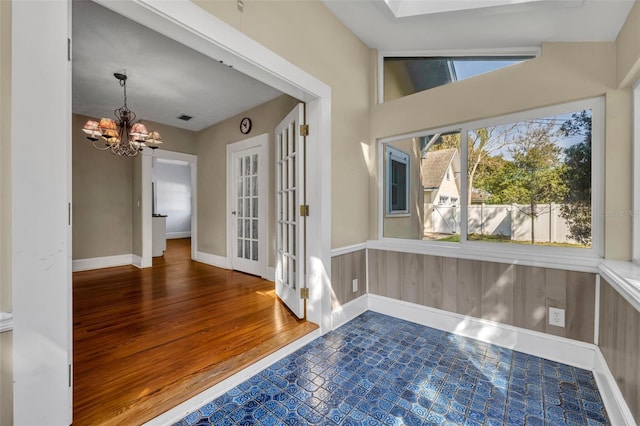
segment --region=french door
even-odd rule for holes
[[[291,310],[299,318],[303,318],[305,314],[305,306],[304,293],[306,289],[305,276],[305,216],[304,212],[305,198],[305,136],[300,127],[304,122],[304,104],[298,104],[277,127],[275,132],[276,140],[276,294]]]
[[[266,148],[268,141],[268,135],[264,134],[244,141],[229,145],[228,152],[230,170],[229,205],[231,212],[229,228],[231,268],[240,271],[259,276],[266,276],[266,219],[267,213],[265,195],[267,191]]]

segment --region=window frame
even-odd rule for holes
[[[632,111],[633,145],[632,200],[632,262],[640,266],[640,185],[639,181],[640,177],[640,79],[632,86]]]
[[[436,133],[442,133],[460,130],[461,158],[461,175],[466,176],[468,164],[468,132],[478,128],[496,126],[550,116],[576,112],[587,109],[592,110],[592,246],[588,248],[537,246],[530,246],[517,244],[474,241],[468,241],[467,178],[461,179],[460,198],[460,242],[456,243],[384,237],[384,221],[382,216],[378,217],[378,237],[376,246],[402,249],[411,252],[468,258],[493,260],[498,259],[526,259],[543,264],[555,264],[562,263],[573,264],[580,263],[580,259],[587,259],[587,263],[591,264],[589,259],[601,259],[604,255],[604,184],[605,100],[603,96],[579,101],[571,102],[504,115],[487,119],[476,120],[442,128],[438,128],[378,139],[378,152],[384,152],[386,144],[401,140],[416,138]],[[378,194],[381,197],[384,190],[384,182],[380,182]],[[640,206],[640,186],[634,190]],[[640,219],[638,217],[636,229],[640,232]],[[640,106],[640,89],[638,89],[638,101]],[[640,162],[640,151],[636,160]],[[637,243],[640,248],[640,235]],[[383,208],[381,199],[379,208]]]
[[[385,211],[386,217],[398,217],[409,216],[410,212],[409,208],[410,204],[410,186],[411,179],[410,168],[410,155],[407,153],[393,146],[387,146],[385,149],[385,170],[387,171],[385,175],[385,185],[387,189],[386,194]],[[405,198],[406,208],[401,210],[393,210],[391,202],[392,197],[391,196],[392,187],[391,182],[391,167],[393,161],[404,164],[406,166],[405,173]]]
[[[408,58],[415,57],[458,57],[475,56],[496,57],[494,58],[513,56],[531,56],[535,58],[540,56],[541,52],[541,47],[523,47],[519,48],[481,49],[436,50],[417,50],[395,51],[378,51],[377,76],[377,89],[378,93],[377,100],[378,104],[384,103],[384,62],[385,58],[400,58],[404,57]]]

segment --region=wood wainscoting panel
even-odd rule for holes
[[[369,293],[470,316],[591,343],[593,342],[595,301],[595,274],[518,265],[369,249]],[[548,307],[565,309],[565,328],[548,325]]]
[[[406,253],[401,256],[401,268],[400,270],[402,286],[400,288],[400,298],[401,300],[413,303],[422,303],[424,289],[423,276],[424,276],[423,267],[422,256],[418,254],[410,254]]]
[[[516,272],[514,294],[514,322],[512,325],[537,331],[544,332],[547,319],[547,313],[545,291],[546,284],[545,279],[545,269],[528,266],[516,266]]]
[[[512,308],[514,292],[515,265],[502,264],[491,262],[482,262],[482,307],[481,317],[489,320],[507,324],[514,324],[514,313]]]
[[[332,257],[332,308],[336,308],[358,298],[366,293],[366,248],[358,251]],[[358,279],[358,290],[353,293],[353,279]]]
[[[638,330],[640,323],[640,313],[617,292],[603,277],[601,283],[600,299],[599,344],[601,351],[636,422],[640,422],[640,334]]]
[[[582,272],[568,271],[566,282],[566,303],[565,328],[566,332],[565,337],[570,337],[574,339],[592,343],[594,342],[595,317],[595,279],[594,274]]]

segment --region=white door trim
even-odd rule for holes
[[[236,236],[230,232],[233,228],[235,216],[230,213],[236,209],[235,204],[236,198],[233,190],[235,179],[233,173],[232,158],[233,154],[251,148],[259,148],[259,163],[258,167],[259,185],[259,202],[259,223],[258,227],[259,235],[259,255],[260,274],[262,278],[267,278],[268,255],[267,246],[269,224],[267,207],[269,190],[269,165],[268,156],[269,134],[265,133],[241,141],[229,144],[226,147],[227,163],[227,195],[226,199],[227,203],[226,215],[227,223],[227,231],[226,235],[227,243],[227,269],[233,269],[233,263],[234,253],[233,249]]]
[[[70,2],[14,2],[12,6],[11,109],[11,254],[2,253],[11,257],[11,283],[13,302],[13,420],[15,425],[49,424],[70,424],[72,419],[72,341],[71,182],[71,63],[67,58],[67,38],[71,36]],[[34,137],[30,131],[35,116],[48,137]],[[33,66],[34,57],[38,62],[38,67]]]
[[[191,219],[191,259],[196,261],[197,245],[197,156],[192,154],[183,153],[159,149],[154,151],[153,156],[147,156],[143,157],[143,191],[142,204],[143,220],[142,231],[143,253],[143,267],[152,267],[152,184],[151,186],[153,172],[152,165],[152,158],[160,159],[184,161],[190,165],[192,210]]]

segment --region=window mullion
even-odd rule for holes
[[[468,135],[468,128],[463,127],[460,132],[460,150],[461,154],[460,181],[461,196],[459,201],[460,209],[460,244],[464,245],[467,241],[468,231],[468,199],[469,201],[468,188],[468,143],[467,139]]]

